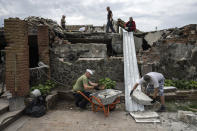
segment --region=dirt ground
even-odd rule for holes
[[[93,131],[91,130],[98,131],[129,131],[133,130],[138,131],[196,131],[197,126],[187,124],[182,122],[177,119],[177,112],[171,112],[159,113],[160,117],[161,123],[136,123],[133,118],[129,114],[129,113],[124,111],[124,103],[118,105],[115,111],[111,112],[108,118],[104,116],[103,112],[92,112],[89,105],[87,110],[82,110],[77,107],[75,107],[74,102],[59,101],[53,110],[48,111],[47,114],[42,117],[38,118],[34,118],[26,116],[24,116],[15,122],[10,125],[5,131],[80,131]]]

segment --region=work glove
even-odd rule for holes
[[[131,96],[132,95],[134,90],[131,90],[130,95]]]
[[[151,102],[151,104],[154,104],[156,101],[155,97]]]

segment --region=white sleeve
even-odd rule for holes
[[[141,85],[145,82],[143,78],[142,76],[142,78],[137,80],[137,83]]]

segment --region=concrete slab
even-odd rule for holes
[[[174,92],[178,89],[176,87],[170,86],[164,86],[164,92],[166,93],[170,92]]]
[[[160,120],[156,118],[148,118],[146,119],[136,119],[134,120],[138,123],[160,123]]]
[[[151,105],[151,103],[152,99],[142,92],[138,90],[135,90],[132,95],[131,97],[135,100],[134,101],[140,104],[145,105]]]
[[[158,118],[159,117],[158,113],[154,112],[130,112],[130,114],[133,118],[137,119],[141,119],[152,118]]]
[[[159,115],[155,112],[130,112],[130,114],[134,119],[137,123],[155,123],[158,122],[156,123],[160,122]]]

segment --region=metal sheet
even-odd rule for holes
[[[130,92],[139,77],[139,72],[137,62],[135,47],[133,34],[134,33],[130,32],[123,31],[123,43],[124,61],[124,71],[125,89],[125,102],[126,110],[130,112],[133,111],[142,111],[144,110],[144,106],[136,103],[137,102],[133,101],[130,95]],[[139,85],[138,89],[141,90],[141,88]]]

